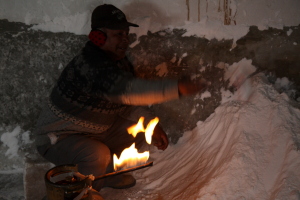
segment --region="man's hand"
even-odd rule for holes
[[[189,78],[185,77],[178,81],[178,88],[179,94],[184,96],[194,94],[198,92],[201,92],[205,90],[209,84],[205,79],[196,80],[194,81]]]
[[[157,125],[154,130],[154,132],[152,136],[152,145],[156,146],[157,148],[161,150],[165,150],[167,148],[168,144],[169,144],[167,135],[166,134],[162,128],[158,125]]]

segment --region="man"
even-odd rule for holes
[[[90,40],[78,55],[66,66],[51,93],[49,103],[42,112],[35,131],[38,151],[43,157],[57,165],[70,164],[77,164],[79,172],[86,175],[92,174],[98,176],[112,171],[112,154],[120,154],[123,149],[135,142],[137,147],[142,147],[145,138],[140,133],[135,139],[127,133],[127,128],[136,123],[141,116],[145,116],[145,124],[155,117],[146,105],[159,103],[201,91],[207,85],[202,81],[196,83],[189,80],[164,80],[152,81],[135,78],[133,68],[126,58],[125,54],[129,44],[128,35],[130,26],[138,27],[138,25],[128,22],[123,12],[114,6],[105,4],[97,7],[92,14],[92,30],[89,36]],[[99,191],[102,187],[127,188],[135,185],[135,179],[130,175],[120,175],[106,180],[94,181],[93,188]],[[161,127],[157,124],[152,139],[152,144],[162,151],[168,147],[168,137]]]

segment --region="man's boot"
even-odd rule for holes
[[[123,189],[132,187],[136,184],[136,180],[135,179],[132,175],[128,174],[119,174],[121,175],[112,176],[114,177],[109,177],[104,180],[104,186],[102,187],[108,187],[116,189]]]

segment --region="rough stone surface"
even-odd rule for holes
[[[30,130],[34,125],[42,105],[42,101],[46,98],[55,80],[57,79],[62,67],[79,51],[87,37],[85,36],[78,36],[68,33],[54,33],[28,30],[30,27],[20,23],[11,23],[4,20],[0,20],[0,41],[1,45],[0,54],[0,63],[1,85],[0,96],[2,102],[0,106],[2,113],[0,120],[1,125],[5,126],[9,125],[13,126],[17,124],[21,125],[23,129]]]
[[[300,30],[298,25],[297,27],[287,27],[282,30],[272,29],[261,31],[256,27],[251,27],[248,34],[236,42],[236,46],[232,49],[232,40],[209,40],[197,37],[183,37],[185,30],[178,29],[161,31],[156,33],[149,33],[139,38],[139,43],[130,49],[129,57],[134,65],[139,76],[151,79],[164,77],[177,78],[188,75],[193,75],[198,78],[203,77],[211,81],[212,85],[208,90],[211,94],[210,98],[203,99],[192,97],[187,97],[183,99],[168,102],[158,105],[154,105],[153,108],[173,142],[176,142],[184,130],[189,130],[195,127],[197,121],[206,119],[219,104],[221,97],[219,91],[221,87],[226,88],[227,84],[223,79],[223,70],[216,66],[221,63],[230,65],[244,58],[251,59],[254,65],[258,67],[258,71],[269,73],[277,77],[287,77],[295,83],[294,87],[298,91],[293,98],[299,97],[300,73]],[[0,122],[3,126],[20,124],[24,130],[31,130],[34,126],[37,117],[45,99],[64,66],[79,52],[87,40],[87,36],[80,36],[69,33],[55,33],[30,30],[30,26],[20,23],[13,23],[6,20],[0,20],[0,42],[3,46],[0,50],[1,98],[3,102],[0,106],[2,111]],[[130,35],[132,43],[136,40],[135,35]],[[290,36],[286,33],[291,30]]]
[[[55,165],[45,160],[40,157],[41,158],[37,158],[33,159],[27,158],[25,162],[24,177],[24,195],[26,200],[39,200],[43,199],[46,195],[46,188],[45,184],[44,177],[47,171],[53,167]]]
[[[23,200],[24,198],[24,192],[23,185],[21,184],[19,184],[23,182],[23,177],[22,173],[13,173],[9,174],[0,174],[0,200]]]

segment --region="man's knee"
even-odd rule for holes
[[[97,163],[101,164],[105,164],[107,165],[111,160],[111,153],[109,149],[106,145],[101,142],[92,142],[94,143],[86,144],[86,146],[81,150],[83,151],[79,154],[81,158],[79,162]]]

